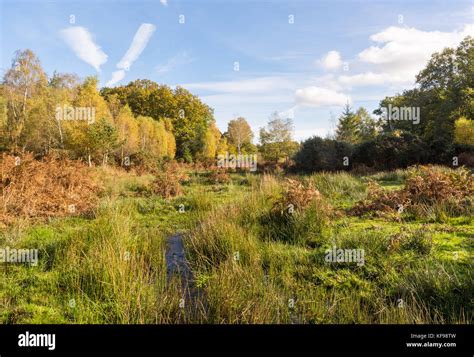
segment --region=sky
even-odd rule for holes
[[[295,140],[303,140],[314,135],[325,136],[333,132],[344,104],[348,103],[355,109],[362,106],[372,112],[383,98],[413,87],[416,75],[426,64],[432,54],[446,47],[454,47],[468,35],[474,36],[474,1],[440,1],[290,0],[120,0],[68,1],[0,0],[0,71],[2,75],[10,66],[15,50],[30,48],[39,58],[46,73],[74,73],[82,77],[97,75],[101,87],[124,85],[136,79],[147,79],[174,87],[180,85],[197,95],[214,110],[217,126],[224,132],[230,119],[245,116],[258,138],[258,130],[265,125],[273,112],[293,119]]]

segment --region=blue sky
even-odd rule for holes
[[[19,1],[1,0],[1,72],[7,69],[16,50],[29,48],[38,55],[44,68],[49,75],[54,71],[75,73],[80,76],[97,75],[101,86],[125,84],[138,78],[147,78],[162,84],[184,86],[213,108],[218,127],[225,131],[228,120],[243,115],[257,134],[259,128],[265,125],[271,113],[277,111],[281,116],[292,117],[295,125],[295,138],[300,140],[315,134],[323,136],[331,132],[344,103],[349,101],[354,108],[364,106],[371,112],[383,97],[413,86],[415,74],[422,68],[432,53],[448,46],[455,46],[468,34],[473,35],[474,1],[351,1],[269,0],[264,1],[228,0],[70,1]]]

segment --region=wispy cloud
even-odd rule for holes
[[[122,80],[125,76],[127,71],[129,71],[132,64],[136,61],[147,45],[156,28],[153,24],[142,23],[136,33],[131,44],[128,49],[126,53],[119,62],[116,66],[119,70],[112,73],[112,77],[106,84],[106,86],[111,86]]]
[[[195,59],[188,55],[189,54],[185,51],[179,53],[175,56],[169,59],[165,64],[159,65],[156,68],[156,72],[159,74],[164,74],[171,71],[177,67],[183,65],[191,63],[195,61]]]
[[[108,57],[94,41],[91,33],[85,27],[75,26],[59,31],[62,38],[66,43],[80,59],[94,67],[99,73],[101,64],[106,63]]]
[[[168,1],[166,0],[160,0],[160,3],[165,6],[169,5],[168,4]]]
[[[106,86],[111,86],[122,80],[125,76],[126,72],[123,70],[117,70],[119,71],[115,71],[112,73],[112,77],[106,84]]]
[[[282,118],[286,118],[293,119],[295,118],[295,109],[297,109],[297,106],[294,106],[286,110],[278,112],[278,116]]]
[[[221,107],[238,105],[243,103],[252,105],[267,104],[271,104],[276,106],[283,103],[287,104],[292,102],[292,97],[288,95],[280,94],[244,94],[236,95],[229,93],[227,94],[217,94],[201,96],[202,100],[215,106],[219,106]]]
[[[228,81],[203,82],[195,83],[183,84],[183,87],[192,90],[203,90],[212,92],[231,93],[241,94],[242,93],[263,93],[274,92],[278,90],[290,89],[293,88],[291,81],[281,77],[273,77],[264,77],[248,79]]]
[[[117,68],[121,69],[128,70],[140,55],[145,48],[148,42],[156,28],[153,24],[142,23],[140,26],[135,35],[129,48],[124,56],[117,65]]]

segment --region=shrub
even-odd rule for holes
[[[344,166],[344,157],[349,158],[349,165],[351,162],[352,150],[352,146],[349,144],[330,139],[323,139],[319,137],[313,137],[303,142],[300,149],[294,157],[294,169],[300,171],[308,172],[321,171],[332,171],[345,170],[351,166]]]
[[[273,206],[269,212],[261,217],[261,222],[263,226],[263,237],[275,240],[279,240],[291,243],[308,243],[315,240],[316,236],[320,235],[328,222],[330,207],[323,199],[320,193],[309,180],[305,183],[288,178],[284,186],[284,191],[282,195],[274,201]]]
[[[401,212],[406,210],[416,213],[422,212],[427,207],[435,207],[439,211],[453,215],[457,215],[471,212],[473,208],[474,183],[473,176],[467,169],[463,168],[455,170],[433,166],[422,166],[411,168],[408,172],[408,176],[402,189],[394,191],[389,191],[385,190],[378,184],[371,182],[369,184],[369,193],[367,199],[361,201],[353,207],[352,212],[358,215],[368,212],[389,212],[397,210]]]
[[[27,154],[17,159],[13,156],[4,154],[0,159],[0,224],[8,224],[18,217],[43,219],[47,218],[86,214],[91,212],[98,202],[98,195],[100,188],[95,179],[91,170],[79,162],[66,159],[58,159],[52,156],[46,157],[41,161],[33,159],[32,154]]]
[[[225,184],[230,182],[231,178],[229,174],[224,170],[223,170],[216,169],[211,171],[209,176],[208,179],[210,183],[215,184]]]
[[[464,152],[463,152],[458,155],[459,163],[459,165],[463,165],[469,167],[474,168],[474,153]]]
[[[320,199],[321,195],[319,191],[313,186],[312,182],[306,182],[304,183],[300,181],[292,179],[286,179],[284,190],[285,191],[282,200],[276,202],[274,209],[281,210],[287,209],[290,204],[296,210],[302,210],[305,208],[314,200]]]
[[[428,149],[423,141],[418,136],[404,132],[400,134],[384,135],[380,135],[374,140],[361,143],[355,148],[353,158],[354,165],[364,165],[368,167],[383,170],[388,170],[405,167],[416,164],[421,164],[427,162]]]
[[[163,164],[161,169],[155,169],[153,173],[156,176],[152,184],[152,189],[153,193],[160,195],[164,198],[168,198],[181,195],[183,191],[181,184],[189,178],[183,167],[174,161]]]
[[[368,193],[367,198],[359,202],[351,209],[351,213],[358,215],[362,215],[368,212],[378,215],[380,212],[385,213],[392,212],[405,206],[408,202],[408,198],[404,192],[400,191],[388,191],[384,189],[378,184],[376,182],[370,181],[368,184]]]
[[[413,168],[409,172],[408,177],[406,181],[404,189],[408,194],[413,204],[433,204],[437,202],[447,201],[451,198],[458,202],[463,198],[474,194],[473,175],[467,170],[463,168],[453,170],[441,168],[437,168],[432,166],[422,166]]]

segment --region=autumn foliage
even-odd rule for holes
[[[90,169],[78,162],[67,159],[59,159],[49,156],[40,161],[33,158],[31,154],[19,157],[3,154],[0,158],[0,226],[11,223],[20,216],[25,218],[40,219],[87,214],[91,212],[97,204],[100,187],[97,183]]]
[[[188,176],[183,166],[174,161],[163,164],[160,168],[155,169],[153,173],[155,178],[152,184],[152,192],[164,198],[169,198],[181,195],[183,192],[182,183],[188,179]]]
[[[403,188],[399,190],[389,191],[383,189],[380,185],[373,182],[369,182],[369,193],[367,199],[361,201],[352,209],[352,213],[359,215],[369,212],[393,212],[397,211],[401,213],[405,210],[415,210],[422,206],[431,206],[447,204],[451,204],[460,208],[472,208],[474,193],[474,183],[473,174],[464,168],[453,170],[432,166],[420,166],[413,167],[409,170],[407,179]]]

